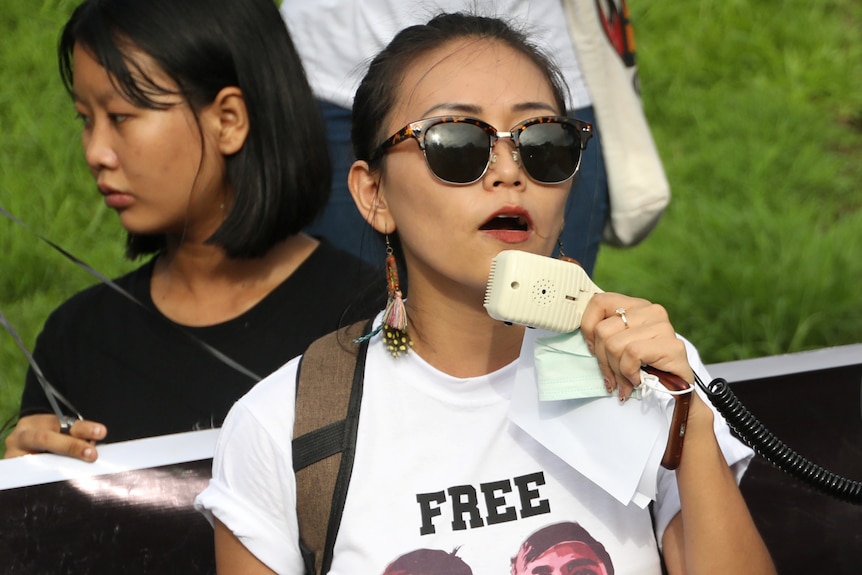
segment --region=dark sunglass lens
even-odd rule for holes
[[[544,183],[556,183],[564,181],[573,175],[578,165],[581,153],[579,139],[574,126],[569,124],[561,123],[539,123],[528,126],[519,136],[521,160],[526,171],[534,180]]]
[[[430,169],[439,179],[452,183],[470,183],[479,179],[485,170],[489,157],[490,143],[488,135],[478,126],[463,122],[449,122],[434,125],[425,133],[425,156]]]

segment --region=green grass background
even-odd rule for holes
[[[862,342],[862,71],[862,4],[856,0],[629,0],[637,36],[644,104],[673,189],[673,201],[655,232],[638,247],[623,250],[602,248],[595,279],[603,288],[642,296],[666,305],[678,330],[695,342],[708,363]],[[123,233],[114,214],[104,207],[85,168],[79,142],[79,125],[56,72],[55,46],[59,28],[76,3],[64,0],[0,0],[0,205],[110,277],[132,268],[123,258]],[[31,348],[47,313],[71,295],[95,280],[27,231],[0,216],[0,309]],[[26,367],[24,356],[6,333],[0,330],[0,420],[10,417],[16,410]]]

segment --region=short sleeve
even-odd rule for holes
[[[271,569],[279,573],[303,573],[296,510],[296,489],[292,461],[291,445],[294,416],[294,393],[297,360],[293,360],[258,384],[231,408],[220,433],[213,462],[213,476],[207,488],[196,498],[195,505],[212,523],[214,517],[227,526],[249,551]]]

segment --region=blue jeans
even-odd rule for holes
[[[333,179],[331,196],[325,210],[306,231],[313,235],[324,237],[341,249],[350,252],[375,265],[382,267],[385,260],[384,245],[379,237],[361,216],[354,203],[347,187],[347,174],[354,159],[350,139],[351,111],[319,100],[328,135],[328,145],[333,167]],[[588,273],[592,274],[601,241],[602,231],[609,212],[609,203],[607,182],[597,128],[594,136],[590,141],[582,159],[579,174],[575,177],[566,207],[565,225],[561,238],[565,255],[577,259]],[[592,106],[574,111],[570,116],[596,124]]]
[[[594,128],[594,136],[590,139],[582,158],[579,171],[574,180],[566,205],[565,224],[561,237],[564,254],[578,261],[591,277],[592,276],[602,237],[603,230],[609,215],[610,207],[607,177],[600,142],[600,128],[596,124],[593,107],[586,107],[567,113],[571,117],[590,122]]]
[[[351,111],[333,104],[318,100],[326,127],[328,148],[332,164],[332,186],[329,200],[324,210],[318,217],[305,231],[314,236],[324,237],[337,247],[381,268],[385,262],[385,245],[375,230],[363,219],[350,194],[347,183],[347,176],[354,159],[350,137],[351,127]]]

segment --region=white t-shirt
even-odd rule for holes
[[[570,110],[589,106],[591,101],[582,77],[573,45],[569,36],[564,12],[560,0],[318,0],[312,1],[283,0],[280,10],[303,62],[311,85],[317,97],[345,108],[351,108],[356,88],[370,60],[404,27],[425,22],[438,13],[462,11],[500,17],[524,31],[560,67],[571,93]]]
[[[622,504],[568,466],[508,420],[509,402],[518,362],[482,377],[457,379],[436,370],[414,352],[395,360],[386,353],[378,335],[369,345],[354,468],[335,549],[332,575],[383,575],[388,564],[420,548],[453,552],[477,575],[507,574],[523,543],[543,527],[552,534],[578,523],[604,549],[591,555],[613,563],[614,573],[660,574],[656,537],[648,510]],[[211,484],[197,499],[198,508],[222,521],[256,557],[278,573],[302,574],[291,449],[297,360],[293,360],[254,388],[235,405],[224,424],[216,451]],[[674,474],[661,469],[656,507],[657,533],[661,533],[680,507]],[[735,441],[727,433],[718,434],[723,448]],[[594,573],[603,573],[600,564],[591,564]]]

